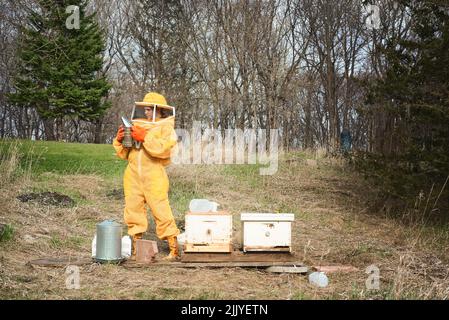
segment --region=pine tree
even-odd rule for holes
[[[23,30],[19,50],[19,71],[15,80],[15,87],[16,91],[9,96],[11,101],[19,106],[26,106],[35,107],[44,122],[46,139],[51,140],[58,138],[54,133],[54,120],[61,121],[68,117],[74,117],[87,121],[94,121],[100,117],[110,105],[104,100],[111,86],[104,77],[100,75],[103,62],[102,54],[105,44],[103,33],[95,19],[94,15],[86,15],[86,0],[37,0],[37,7],[34,12],[30,14],[27,25]],[[71,5],[79,6],[79,28],[67,29],[66,20],[72,13],[66,13],[66,8]]]
[[[382,51],[388,67],[385,77],[376,81],[370,91],[370,102],[381,106],[395,121],[394,132],[384,132],[394,137],[397,146],[392,154],[383,154],[375,160],[383,169],[382,178],[389,183],[390,191],[404,197],[414,197],[421,190],[429,190],[429,185],[442,188],[443,192],[439,199],[440,203],[448,200],[448,192],[443,187],[449,172],[449,7],[446,1],[432,0],[419,1],[411,0],[403,0],[399,3],[410,11],[411,33],[406,39],[396,38],[387,39],[386,44]]]

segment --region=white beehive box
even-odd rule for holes
[[[294,214],[286,213],[282,214],[264,213],[242,213],[241,218],[243,234],[243,249],[245,252],[252,251],[286,251],[291,252],[291,225],[294,220]]]
[[[184,252],[232,252],[232,214],[225,211],[219,211],[217,212],[197,213],[187,212],[185,216],[185,235]]]

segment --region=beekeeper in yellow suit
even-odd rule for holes
[[[177,144],[177,136],[174,129],[175,109],[168,105],[164,96],[154,92],[150,92],[144,98],[143,102],[136,102],[132,114],[132,129],[133,146],[129,149],[122,145],[125,133],[123,127],[120,128],[113,143],[117,156],[129,162],[124,174],[124,187],[125,199],[124,220],[128,227],[128,234],[132,237],[133,243],[132,254],[135,258],[135,243],[137,239],[141,239],[148,226],[146,204],[150,207],[156,226],[156,235],[162,240],[167,240],[170,250],[169,255],[164,260],[174,260],[179,256],[177,238],[180,233],[176,225],[168,200],[169,181],[164,167],[170,163],[171,150]]]

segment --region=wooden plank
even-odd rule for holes
[[[296,257],[289,253],[259,253],[255,252],[251,253],[245,253],[238,251],[234,251],[229,254],[221,253],[184,253],[181,257],[181,262],[201,262],[205,263],[218,262],[268,262],[272,261],[277,262],[288,262],[295,261]]]
[[[181,263],[175,266],[186,268],[198,267],[215,268],[237,267],[246,268],[264,268],[272,266],[283,266],[300,265],[303,263],[299,262],[276,262],[270,261],[272,262],[227,262],[205,263]]]
[[[347,265],[347,266],[340,265],[337,265],[333,266],[313,266],[312,269],[320,272],[331,273],[336,273],[341,272],[343,273],[348,272],[354,272],[359,271],[359,269],[355,267]]]
[[[84,265],[89,265],[95,263],[92,258],[42,258],[40,259],[32,260],[28,262],[28,264],[36,266],[53,267],[63,267],[71,265],[81,266]]]
[[[127,268],[148,268],[161,266],[165,266],[185,268],[234,268],[238,267],[243,268],[265,268],[275,266],[303,266],[302,262],[224,262],[202,263],[196,263],[174,262],[158,262],[147,264],[141,264],[129,260],[121,264],[121,265]]]
[[[184,252],[217,252],[228,253],[232,251],[232,246],[230,243],[220,244],[212,244],[204,245],[192,244],[186,243],[184,246]]]
[[[305,266],[271,266],[266,269],[267,272],[276,273],[298,273],[303,274],[308,272],[308,268]]]

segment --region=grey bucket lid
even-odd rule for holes
[[[102,227],[122,227],[122,225],[114,220],[110,219],[106,220],[105,220],[100,223],[97,224],[97,226]]]

